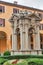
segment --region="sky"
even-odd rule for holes
[[[18,3],[18,4],[30,7],[41,9],[43,10],[43,0],[2,0],[3,1],[12,2],[13,3],[15,1],[19,2]]]

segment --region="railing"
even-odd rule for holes
[[[17,51],[11,50],[10,53],[11,51],[11,55],[19,55],[24,54],[29,55],[27,54],[36,55],[41,55],[43,50],[22,50],[24,51],[21,50]]]

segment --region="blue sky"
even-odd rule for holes
[[[12,2],[13,3],[15,1],[19,2],[17,3],[19,4],[27,6],[36,8],[41,9],[43,10],[43,0],[4,0],[2,1]]]

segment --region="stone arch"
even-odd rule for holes
[[[17,37],[17,48],[19,51],[21,46],[20,45],[20,29],[18,28],[16,29]]]
[[[7,39],[7,35],[4,31],[0,31],[0,53],[5,52],[7,49],[7,42],[6,44]]]
[[[29,29],[29,34],[32,35],[34,33],[35,29],[35,28],[31,25]]]
[[[28,31],[28,40],[29,38],[28,44],[30,41],[30,49],[33,49],[33,28],[29,28]]]

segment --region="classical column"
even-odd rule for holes
[[[25,44],[25,32],[23,31],[22,35],[23,33],[23,39],[22,37],[23,41],[23,45],[21,46],[23,46],[23,50],[25,50],[26,49]]]
[[[16,30],[17,22],[16,18],[13,25],[14,27],[12,29],[12,50],[16,51],[17,49],[17,33]]]
[[[17,26],[17,20],[15,20],[14,25],[14,50],[17,50],[17,30],[16,32]]]
[[[14,28],[12,28],[12,50],[14,50]]]
[[[20,19],[20,26],[19,24],[20,30],[20,38],[21,50],[25,50],[25,35],[23,23],[22,23]]]
[[[36,30],[38,32],[35,34],[34,41],[34,50],[36,50],[37,54],[42,54],[42,52],[40,48],[40,38],[39,29],[39,25]]]
[[[16,51],[17,51],[17,36],[16,31],[13,36],[13,50]]]
[[[21,23],[20,25],[20,38],[21,50],[23,50],[23,28]]]
[[[28,36],[28,48],[30,51],[31,47],[31,39],[29,34]]]
[[[34,39],[35,40],[34,47],[35,50],[40,50],[40,37],[39,30],[39,26],[37,26],[36,30],[37,34],[36,32]]]
[[[30,36],[28,32],[28,24],[25,24],[25,47],[26,45],[25,49],[28,50],[30,49]]]

